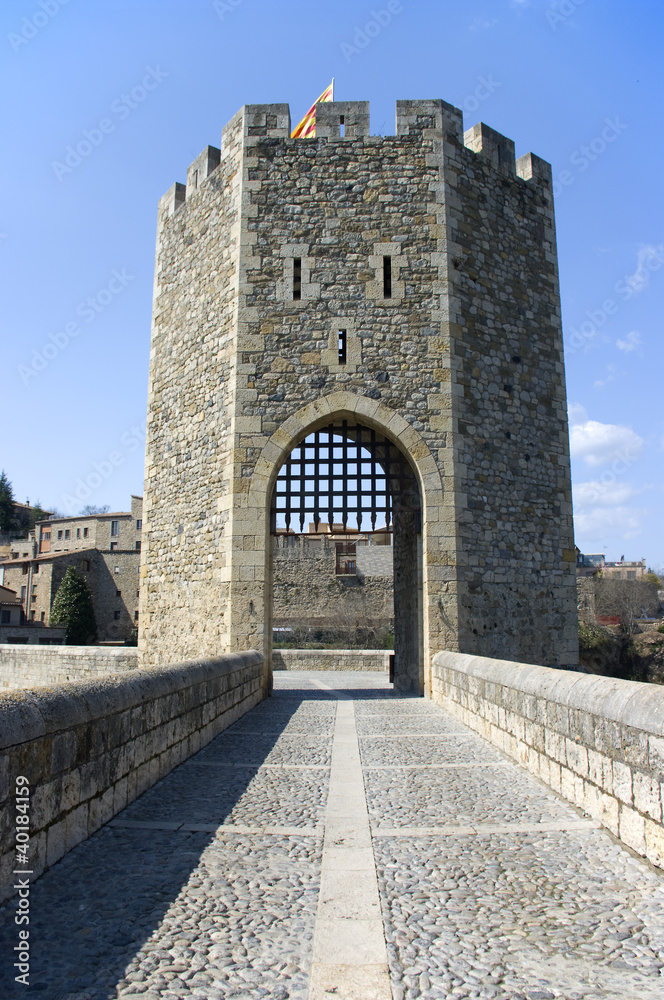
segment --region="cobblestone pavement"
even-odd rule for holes
[[[419,699],[394,695],[380,673],[275,674],[276,693],[148,792],[34,883],[31,896],[31,988],[13,984],[14,905],[0,909],[0,1000],[34,993],[47,1000],[106,1000],[135,997],[145,1000],[246,1000],[263,997],[278,1000],[356,1000],[434,998],[663,1000],[664,992],[664,880],[661,874],[436,706]],[[336,820],[329,765],[344,759],[335,743],[351,726],[358,745],[374,852],[356,852],[371,866],[383,920],[382,960],[343,943],[337,947],[338,989],[311,971],[331,943],[320,940],[327,904],[338,921],[345,905],[359,928],[362,914],[348,905],[342,884],[335,899],[326,897],[325,879],[335,875],[329,828]],[[355,904],[371,881],[358,869]],[[338,698],[343,699],[346,730],[338,726]]]

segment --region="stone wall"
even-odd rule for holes
[[[279,649],[272,652],[272,670],[372,671],[388,672],[389,668],[389,659],[392,651],[386,650],[316,650],[312,649],[294,650]]]
[[[29,688],[97,677],[136,669],[138,665],[138,650],[127,647],[72,646],[22,646],[0,644],[0,689]],[[45,631],[32,628],[33,632]],[[64,630],[62,640],[64,644]]]
[[[80,550],[43,555],[34,560],[4,564],[5,585],[16,591],[22,597],[23,586],[29,592],[27,606],[31,615],[48,626],[53,600],[70,564],[87,581],[92,596],[99,641],[120,641],[129,638],[133,629],[138,625],[138,603],[140,552],[133,547],[114,551],[90,547]],[[135,525],[135,519],[125,521],[131,526]]]
[[[0,773],[2,777],[1,813],[5,817],[0,844],[0,902],[11,895],[14,878],[17,817],[15,798],[17,777],[28,778],[30,792],[29,865],[35,877],[96,830],[257,703],[265,692],[262,655],[252,651],[199,662],[193,661],[150,670],[133,672],[127,677],[105,678],[0,694]]]
[[[308,536],[277,536],[274,540],[274,577],[273,626],[288,627],[310,625],[331,628],[377,627],[389,629],[393,616],[393,589],[391,577],[358,572],[357,576],[336,576],[336,553],[334,540],[322,535],[312,539]],[[381,552],[380,570],[391,557],[391,547],[358,547],[357,564],[371,567],[371,559],[362,563],[364,552]],[[381,550],[387,548],[387,559]]]
[[[66,627],[62,626],[45,627],[32,624],[17,624],[15,625],[0,626],[0,645],[7,644],[14,648],[28,645],[32,646],[64,645],[66,641]]]
[[[442,651],[433,658],[433,699],[608,829],[631,848],[658,866],[664,867],[664,833],[662,809],[662,791],[664,779],[664,690],[658,686]]]

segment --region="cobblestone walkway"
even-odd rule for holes
[[[420,699],[395,696],[380,674],[276,674],[276,696],[260,705],[72,852],[33,885],[31,900],[32,985],[27,989],[12,982],[13,904],[0,911],[1,999],[35,993],[46,1000],[107,1000],[111,998],[237,1000],[401,1000],[438,998],[663,1000],[664,990],[664,878],[442,710]]]

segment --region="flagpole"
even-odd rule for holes
[[[332,103],[334,100],[334,87],[335,79],[333,76],[332,81]]]

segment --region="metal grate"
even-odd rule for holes
[[[359,530],[375,530],[377,521],[391,529],[395,512],[402,510],[420,511],[418,487],[412,470],[397,446],[372,429],[340,421],[314,432],[291,452],[278,474],[272,499],[271,514],[271,530],[283,529],[304,532],[307,522],[313,522],[317,531],[321,521],[344,531],[349,527]]]

